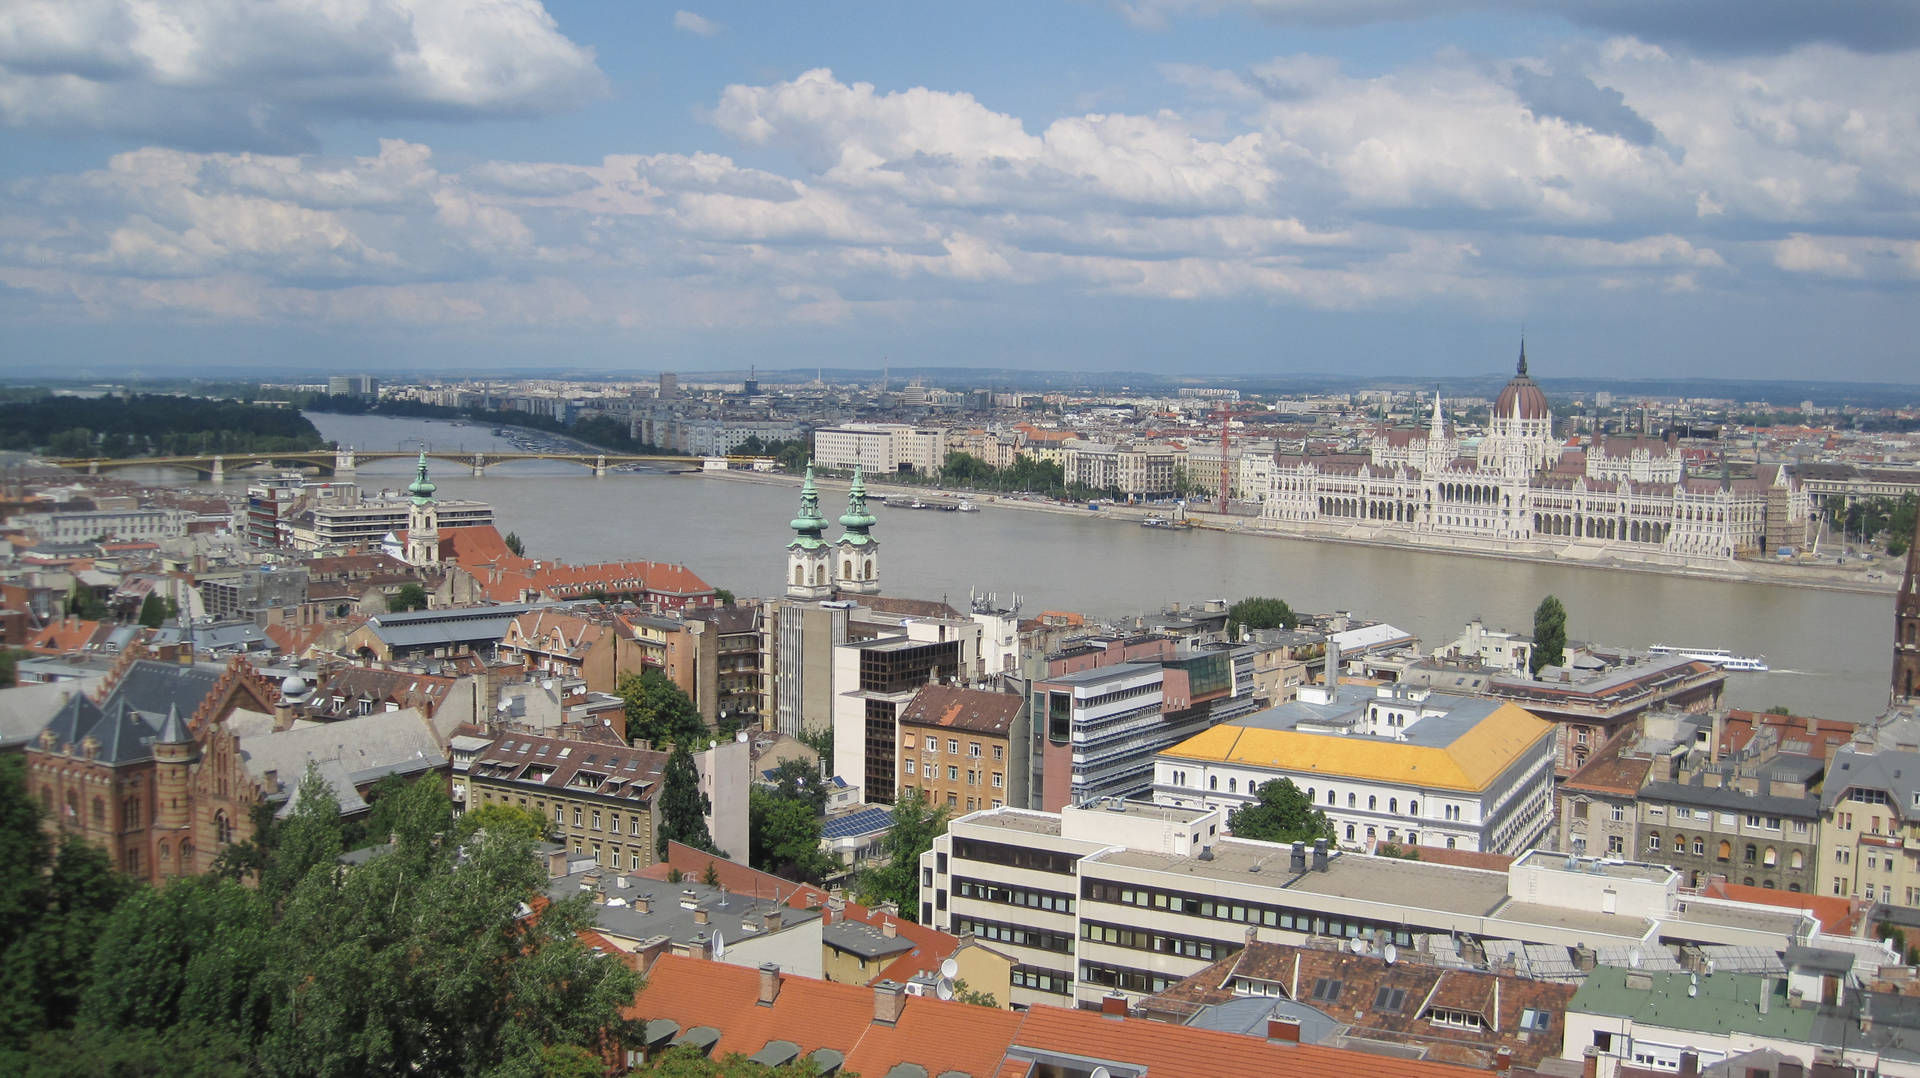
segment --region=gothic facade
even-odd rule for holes
[[[1555,438],[1545,394],[1529,376],[1523,344],[1516,373],[1495,402],[1487,434],[1471,447],[1448,423],[1437,395],[1427,430],[1390,430],[1374,435],[1366,453],[1282,456],[1275,463],[1262,517],[1278,530],[1365,532],[1369,537],[1421,539],[1468,549],[1553,550],[1584,546],[1595,554],[1663,555],[1676,562],[1720,562],[1764,550],[1772,536],[1792,534],[1791,521],[1806,525],[1808,501],[1784,466],[1763,466],[1754,478],[1692,475],[1677,444],[1652,438],[1602,438],[1583,446],[1564,446]]]

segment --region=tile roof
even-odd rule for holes
[[[669,754],[660,751],[519,733],[507,733],[477,755],[471,766],[470,777],[491,782],[536,785],[546,788],[651,803]]]
[[[1622,750],[1630,738],[1618,737],[1609,739],[1591,760],[1562,784],[1562,789],[1596,793],[1629,798],[1635,796],[1645,781],[1652,764],[1651,757],[1642,755],[1624,756]]]
[[[701,1025],[720,1032],[710,1056],[751,1055],[777,1039],[797,1045],[802,1057],[822,1047],[844,1053],[847,1072],[882,1076],[901,1063],[918,1064],[929,1075],[952,1073],[980,1077],[1031,1074],[1035,1061],[1057,1058],[1106,1060],[1142,1069],[1156,1078],[1350,1078],[1449,1078],[1484,1072],[1450,1065],[1312,1045],[1270,1042],[1264,1038],[1044,1006],[1017,1012],[915,996],[904,996],[898,1020],[891,1026],[875,1022],[875,989],[782,974],[771,1005],[758,1005],[758,970],[667,954],[656,959],[628,1017],[673,1022],[682,1032]]]
[[[920,689],[898,716],[901,725],[941,727],[997,736],[1006,736],[1025,701],[1020,695],[942,685],[930,684]]]

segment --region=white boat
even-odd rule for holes
[[[1761,672],[1771,670],[1764,656],[1753,657],[1736,655],[1724,649],[1695,648],[1662,644],[1653,644],[1647,650],[1653,655],[1672,655],[1712,663],[1728,671]]]

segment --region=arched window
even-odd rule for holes
[[[1377,797],[1373,795],[1370,795],[1368,801],[1368,810],[1373,811],[1377,809]]]
[[[1389,812],[1393,814],[1398,814],[1399,811],[1397,798],[1391,798],[1389,802]]]
[[[1350,842],[1355,840],[1355,824],[1347,824],[1345,830],[1346,840]]]
[[[854,579],[853,568],[853,562],[849,559],[844,559],[843,564],[842,576],[846,579]]]
[[[187,871],[191,871],[193,866],[193,846],[190,840],[182,840],[180,846],[180,857],[183,868]]]
[[[1750,843],[1745,845],[1744,852],[1744,858],[1745,862],[1750,864],[1755,862],[1758,855],[1758,851],[1756,845]]]
[[[1217,775],[1209,776],[1209,790],[1218,790],[1218,779]]]
[[[217,841],[223,845],[232,843],[232,824],[223,809],[215,812],[214,821]]]
[[[1791,852],[1789,860],[1789,867],[1794,870],[1801,870],[1804,866],[1804,856],[1802,851],[1796,850]]]
[[[1351,792],[1349,792],[1347,800],[1347,804],[1349,808],[1355,808],[1357,805],[1357,795]]]
[[[1723,840],[1719,845],[1717,853],[1717,859],[1721,861],[1727,861],[1731,859],[1732,853],[1732,846],[1729,841]]]
[[[796,565],[793,571],[793,585],[800,586],[804,585],[804,570],[802,566]]]
[[[1774,867],[1777,863],[1777,853],[1774,847],[1769,846],[1763,851],[1762,864],[1768,867]]]
[[[104,828],[106,824],[106,813],[104,800],[97,796],[92,799],[91,808],[91,817],[93,825],[97,828]]]
[[[1228,781],[1228,792],[1232,793],[1237,792],[1237,779],[1230,777]]]
[[[169,871],[171,867],[170,859],[171,855],[170,843],[163,841],[158,846],[158,867],[163,873]]]
[[[1326,802],[1328,806],[1332,806],[1336,805],[1336,795],[1334,790],[1328,789],[1326,797]]]
[[[1417,817],[1420,812],[1418,800],[1410,800],[1408,811],[1408,815]]]
[[[1451,850],[1456,848],[1456,838],[1452,836],[1449,836],[1446,841],[1446,848]]]
[[[132,830],[140,828],[140,808],[138,799],[129,797],[123,803],[123,817],[122,828],[128,830]]]

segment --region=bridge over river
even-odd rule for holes
[[[249,453],[118,458],[69,458],[48,460],[50,465],[94,475],[129,467],[171,467],[192,471],[217,483],[225,480],[227,470],[261,466],[308,469],[342,478],[352,477],[360,464],[399,459],[414,460],[420,453],[406,450],[385,451],[321,450],[299,452]],[[530,452],[492,450],[436,450],[428,447],[424,454],[431,459],[456,463],[470,468],[472,476],[484,476],[489,466],[520,461],[559,461],[579,464],[597,476],[606,475],[609,469],[632,464],[669,464],[695,471],[703,466],[702,458],[679,455],[644,455],[562,451]]]

